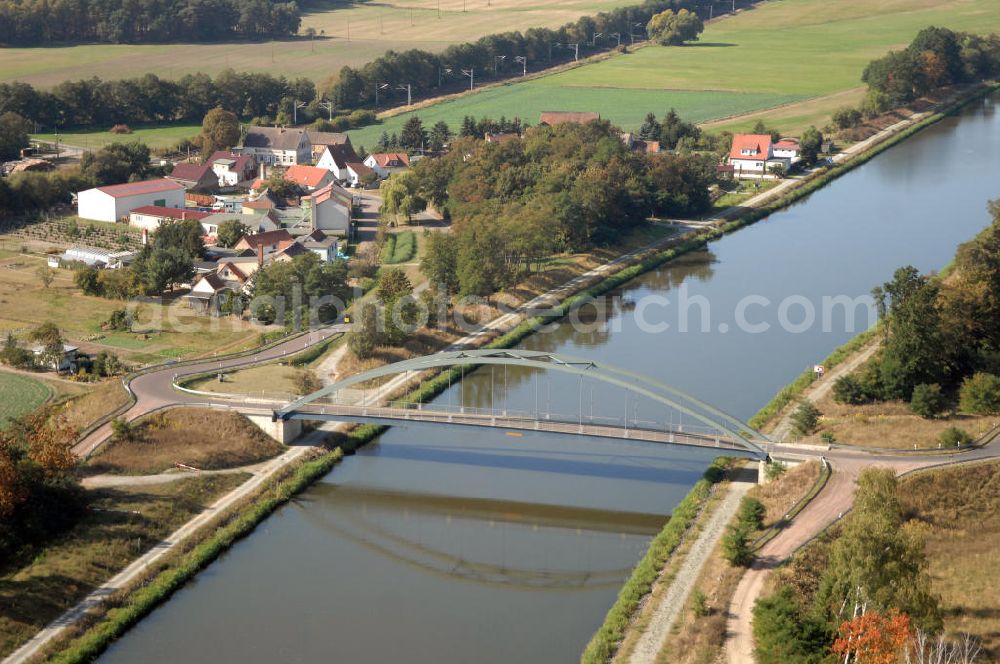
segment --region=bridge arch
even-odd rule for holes
[[[343,390],[381,377],[461,366],[499,365],[519,366],[592,378],[647,398],[685,414],[736,443],[754,456],[764,460],[768,453],[758,444],[771,442],[765,436],[733,416],[670,385],[636,373],[598,361],[541,351],[496,349],[492,350],[463,350],[433,354],[385,365],[336,382],[290,403],[273,414],[276,419],[287,419],[303,408],[321,399],[330,397]]]

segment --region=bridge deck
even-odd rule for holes
[[[644,442],[726,450],[728,452],[758,456],[745,447],[745,441],[736,441],[730,438],[673,430],[659,430],[609,425],[584,421],[572,422],[514,415],[494,414],[441,412],[427,409],[335,404],[319,404],[313,403],[279,415],[287,419],[319,419],[392,425],[407,422],[418,424],[442,424],[500,429],[515,432],[539,432],[565,434],[611,439],[622,439]]]

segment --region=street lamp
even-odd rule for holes
[[[411,106],[412,97],[411,94],[411,84],[401,84],[397,86],[397,89],[402,90],[407,90],[407,106]]]
[[[516,56],[514,61],[523,65],[522,77],[526,75],[526,68],[527,60],[526,56]]]
[[[474,90],[474,67],[468,70],[462,69],[462,74],[470,78],[470,90]]]
[[[385,89],[389,87],[389,83],[381,84],[376,83],[375,90],[375,108],[377,109],[379,105],[379,90]]]
[[[297,109],[307,106],[307,103],[296,100],[293,103],[293,125],[297,125]]]

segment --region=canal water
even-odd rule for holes
[[[573,662],[613,601],[622,582],[672,508],[698,478],[712,454],[542,435],[513,438],[490,432],[396,428],[342,464],[293,503],[278,512],[118,642],[101,659],[105,662],[386,662]],[[566,320],[525,341],[522,347],[596,359],[673,384],[745,420],[794,377],[869,324],[861,299],[852,326],[844,306],[823,307],[824,298],[862,298],[904,264],[927,272],[945,267],[957,247],[987,225],[986,200],[999,197],[1000,117],[997,98],[974,105],[897,146],[783,212],[626,284],[602,312],[588,312],[575,326]],[[629,413],[636,420],[659,417],[649,403],[629,402],[613,390],[512,370],[502,377],[483,369],[438,399],[445,403],[569,412]]]

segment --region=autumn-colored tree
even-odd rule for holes
[[[884,615],[874,611],[869,611],[842,623],[839,629],[839,635],[833,646],[833,652],[844,658],[844,662],[855,664],[897,664],[903,651],[910,639],[912,632],[909,616],[892,609]]]

